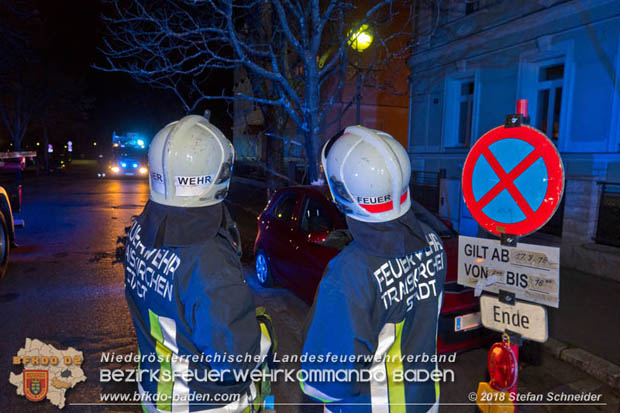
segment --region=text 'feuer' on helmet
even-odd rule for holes
[[[353,219],[366,222],[383,222],[395,219],[405,214],[411,206],[409,187],[411,168],[408,155],[400,143],[387,133],[359,126],[350,126],[345,129],[342,135],[333,138],[324,145],[322,152],[322,163],[330,190],[335,202],[342,211]]]

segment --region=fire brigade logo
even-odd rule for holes
[[[58,349],[37,339],[26,338],[25,344],[13,358],[13,366],[24,366],[21,373],[10,372],[9,382],[16,387],[16,395],[25,397],[30,401],[36,402],[47,400],[53,405],[63,410],[65,404],[66,392],[87,379],[81,367],[85,357],[82,352],[70,347],[66,349]]]
[[[49,374],[48,370],[23,370],[23,384],[24,394],[27,399],[31,401],[36,402],[44,400],[48,392]]]

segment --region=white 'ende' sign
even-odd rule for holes
[[[548,335],[547,313],[545,308],[539,305],[516,301],[514,305],[511,305],[500,302],[498,298],[486,295],[480,296],[481,320],[484,327],[501,332],[508,330],[520,334],[523,338],[541,342],[547,341]]]

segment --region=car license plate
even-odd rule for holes
[[[133,176],[136,175],[132,172],[126,172],[125,175],[129,176]]]
[[[454,331],[456,332],[469,330],[477,328],[481,326],[481,317],[480,312],[475,312],[477,313],[473,313],[457,316],[455,318],[455,324]]]

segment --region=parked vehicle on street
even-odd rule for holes
[[[5,276],[8,267],[10,247],[17,246],[15,236],[15,227],[23,227],[24,223],[23,219],[15,219],[13,213],[21,211],[22,192],[21,179],[16,178],[16,171],[22,172],[26,165],[26,158],[36,158],[36,152],[6,152],[0,154],[0,280]]]
[[[330,233],[342,233],[346,226],[346,220],[331,201],[327,186],[297,186],[282,189],[276,192],[258,218],[258,232],[254,247],[257,281],[264,286],[269,286],[276,282],[294,293],[308,303],[312,302],[327,264],[340,250],[324,244]],[[442,238],[447,257],[447,275],[444,291],[443,305],[438,325],[438,351],[442,353],[462,350],[483,345],[489,340],[490,332],[481,326],[478,300],[471,289],[457,284],[458,235],[449,224],[427,210],[417,202],[412,201],[412,207],[417,218],[431,227]]]

